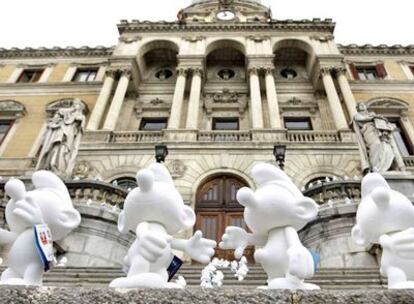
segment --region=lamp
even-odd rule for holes
[[[156,145],[155,148],[155,157],[157,162],[159,163],[164,162],[166,157],[167,157],[168,153],[168,149],[166,145]]]
[[[284,166],[286,150],[286,145],[275,145],[273,151],[276,161],[281,170],[284,170]]]

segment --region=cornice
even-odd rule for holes
[[[115,48],[116,47],[102,47],[104,46],[90,47],[85,46],[79,48],[69,47],[63,48],[59,47],[47,48],[23,48],[25,49],[14,48],[8,49],[0,48],[0,58],[37,58],[60,57],[107,57],[111,56]]]
[[[390,46],[383,44],[375,46],[370,44],[366,44],[361,46],[355,44],[345,45],[338,44],[338,48],[343,55],[390,55],[388,56],[397,55],[414,55],[414,46],[413,44],[406,46],[398,45],[394,45]]]
[[[311,20],[306,19],[302,20],[272,20],[268,23],[250,22],[215,23],[200,22],[198,23],[184,24],[176,22],[156,22],[132,20],[133,21],[121,20],[121,24],[118,24],[118,30],[120,34],[127,33],[158,32],[202,32],[225,31],[273,31],[277,30],[282,31],[289,31],[296,32],[300,31],[327,32],[333,34],[335,23],[330,19],[321,20],[317,19]]]

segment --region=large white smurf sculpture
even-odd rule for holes
[[[31,191],[26,191],[24,183],[18,179],[12,179],[5,184],[5,192],[11,198],[6,206],[5,217],[10,230],[0,229],[0,244],[11,244],[8,259],[8,267],[1,275],[1,284],[24,285],[42,285],[43,272],[53,263],[53,241],[61,240],[80,224],[81,217],[78,211],[74,209],[68,190],[60,178],[48,171],[36,171],[31,178],[35,189]],[[46,252],[50,255],[45,256]]]
[[[362,246],[367,246],[371,244],[380,244],[383,250],[380,269],[382,274],[388,278],[388,289],[414,288],[414,207],[411,201],[402,194],[396,191],[392,190],[384,178],[377,173],[370,173],[363,178],[361,188],[361,202],[358,208],[356,219],[356,224],[352,230],[352,237],[355,243]]]
[[[301,243],[297,231],[303,227],[310,221],[316,217],[318,210],[317,204],[311,199],[303,196],[301,192],[283,171],[271,164],[261,163],[254,166],[252,170],[252,176],[258,187],[256,191],[246,188],[241,188],[236,195],[239,203],[245,206],[244,217],[246,224],[253,233],[248,233],[240,227],[227,227],[219,246],[223,249],[235,249],[235,257],[240,258],[246,246],[253,245],[261,248],[255,250],[254,257],[256,261],[262,265],[268,277],[268,285],[260,288],[277,289],[319,289],[318,285],[304,283],[304,279],[310,278],[314,275],[315,267],[312,255]]]
[[[192,228],[195,223],[195,213],[191,208],[185,205],[181,196],[175,187],[170,174],[165,166],[159,163],[154,163],[147,169],[140,170],[137,174],[138,187],[132,190],[128,195],[125,201],[123,210],[118,218],[118,230],[124,234],[132,231],[136,231],[136,238],[124,260],[127,277],[117,278],[111,282],[110,287],[119,288],[183,288],[180,285],[168,282],[167,268],[173,259],[172,249],[183,251],[193,259],[201,263],[208,263],[214,254],[215,241],[202,238],[202,233],[198,230],[189,240],[181,240],[171,237],[184,229]]]

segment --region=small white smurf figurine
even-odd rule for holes
[[[167,268],[173,259],[172,249],[184,251],[193,259],[201,263],[209,263],[211,258],[214,254],[215,241],[202,238],[202,231],[197,231],[189,240],[178,240],[171,236],[185,229],[192,228],[195,223],[195,213],[191,208],[185,205],[181,196],[175,187],[170,174],[165,166],[159,163],[154,163],[147,169],[140,170],[137,174],[138,187],[132,190],[128,195],[125,201],[123,210],[120,214],[118,221],[118,230],[124,234],[130,231],[136,231],[136,238],[124,260],[127,277],[118,278],[111,282],[110,287],[119,288],[134,288],[138,287],[151,288],[182,288],[182,285],[168,282]]]
[[[371,244],[380,244],[383,249],[380,269],[382,274],[388,278],[388,289],[414,288],[414,207],[411,201],[402,194],[391,189],[385,179],[379,173],[370,173],[362,179],[361,200],[356,217],[356,224],[352,230],[352,237],[355,243],[362,246],[367,246]]]
[[[251,234],[238,227],[227,227],[219,246],[223,249],[235,249],[235,257],[240,259],[246,246],[252,245],[261,248],[255,250],[254,257],[256,261],[262,265],[268,277],[268,285],[260,288],[277,289],[320,289],[314,284],[304,283],[304,279],[312,278],[315,270],[312,254],[301,243],[297,231],[317,216],[318,206],[312,199],[305,197],[282,170],[270,164],[261,163],[254,166],[252,170],[252,176],[258,187],[256,191],[246,187],[239,190],[237,194],[237,200],[245,207],[244,218],[246,224],[252,232]]]
[[[31,191],[26,191],[24,183],[18,179],[12,179],[5,184],[5,192],[11,198],[6,206],[5,217],[10,230],[0,229],[0,244],[11,244],[8,259],[8,267],[1,275],[0,284],[25,285],[42,285],[43,273],[54,263],[53,246],[53,241],[61,240],[80,224],[81,220],[80,213],[74,209],[68,190],[60,178],[48,171],[36,171],[31,178],[35,189]]]

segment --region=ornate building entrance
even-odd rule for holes
[[[201,230],[204,237],[215,240],[219,243],[224,232],[227,226],[236,226],[241,227],[247,230],[243,217],[243,213],[244,207],[237,203],[236,194],[239,189],[247,185],[247,183],[239,178],[232,175],[215,175],[204,182],[198,189],[196,197],[196,210],[197,218],[195,230]],[[231,260],[235,259],[234,258],[233,250],[223,250],[217,247],[215,257]],[[245,255],[251,263],[252,261],[253,251],[251,247],[245,250]]]

